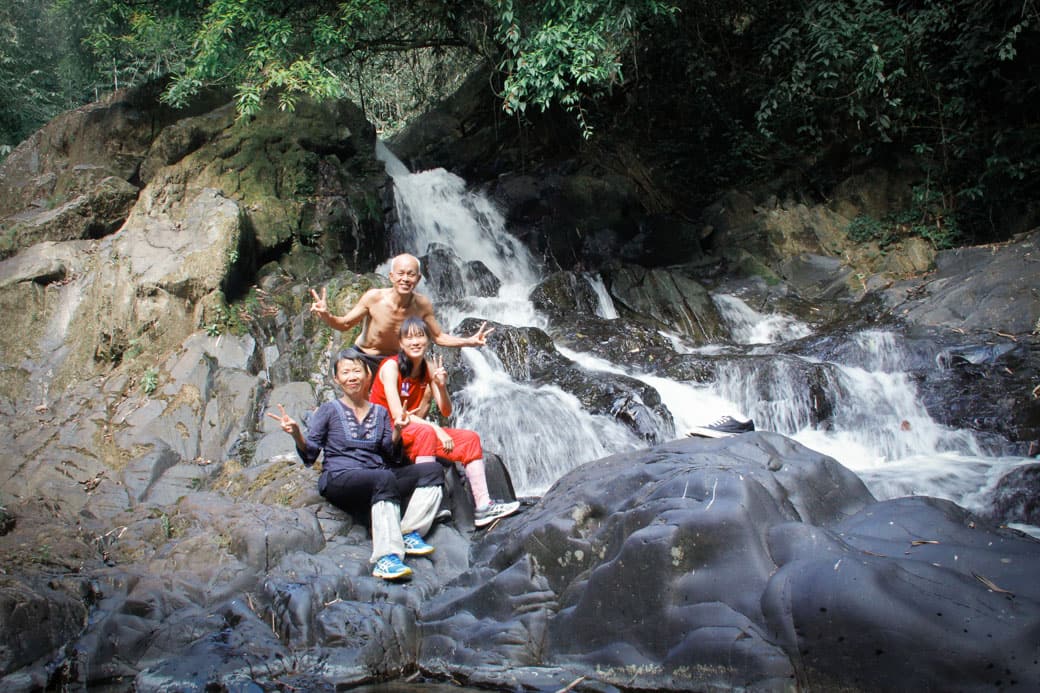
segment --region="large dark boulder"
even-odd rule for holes
[[[140,86],[115,92],[109,97],[58,116],[15,148],[0,167],[0,228],[7,233],[0,252],[7,254],[46,240],[59,241],[101,237],[116,230],[132,208],[141,185],[140,168],[158,134],[181,119],[196,116],[229,101],[229,95],[208,89],[184,109],[178,110],[161,103],[158,97],[164,87],[163,82],[151,82]]]
[[[719,441],[679,440],[642,453],[620,455],[588,464],[566,475],[526,514],[503,521],[506,532],[489,534],[475,549],[476,567],[422,607],[420,662],[424,669],[485,685],[523,687],[534,670],[564,670],[625,689],[688,690],[726,689],[979,690],[1040,683],[1035,647],[1040,629],[1040,588],[1031,577],[1040,566],[1040,543],[1017,532],[999,529],[945,501],[916,497],[877,504],[857,477],[833,461],[776,434],[756,433]]]
[[[619,312],[650,325],[676,333],[697,345],[722,341],[726,336],[726,331],[716,308],[707,291],[690,270],[683,268],[664,268],[646,269],[638,266],[626,265],[606,272],[604,279]]]
[[[1016,467],[1001,477],[992,493],[990,504],[990,516],[999,523],[1019,523],[1040,526],[1040,464],[1035,463]]]

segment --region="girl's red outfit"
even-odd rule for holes
[[[478,434],[470,430],[447,428],[442,429],[455,441],[452,451],[445,450],[439,440],[433,427],[425,424],[410,423],[401,430],[401,437],[405,453],[413,462],[419,457],[438,457],[466,465],[474,461],[483,459],[482,445]],[[430,383],[429,375],[422,381],[413,377],[403,377],[399,376],[398,381],[400,401],[408,412],[419,406]],[[369,401],[389,408],[382,379],[377,375],[373,382]],[[397,361],[388,357],[381,365],[379,370],[380,374],[390,361]]]

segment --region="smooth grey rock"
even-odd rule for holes
[[[535,307],[544,313],[554,322],[564,322],[578,315],[595,315],[598,308],[598,298],[593,287],[584,275],[568,271],[559,271],[545,278],[531,291],[530,298]]]
[[[941,251],[936,257],[936,271],[924,281],[915,284],[913,293],[904,288],[894,289],[887,297],[900,316],[915,323],[968,331],[987,330],[1019,335],[1033,331],[1040,311],[1040,281],[1035,260],[1040,249],[1040,231],[1033,231],[1006,243]]]
[[[258,371],[255,367],[258,357],[256,340],[250,335],[243,335],[223,334],[216,336],[211,336],[202,332],[196,332],[185,340],[182,346],[188,353],[200,351],[214,359],[219,367],[229,369],[237,369],[254,374]]]
[[[254,682],[255,678],[281,675],[294,668],[293,657],[269,626],[253,612],[243,600],[232,600],[211,614],[200,610],[193,610],[182,619],[164,623],[143,660],[150,665],[134,678],[134,690],[143,692],[158,693],[174,690],[183,691],[203,691],[216,687],[226,690],[261,693],[262,687]]]
[[[1030,463],[1013,469],[1000,479],[992,493],[990,517],[1000,523],[1022,523],[1040,526],[1040,464]]]
[[[155,440],[151,451],[131,461],[123,471],[122,480],[128,491],[137,502],[142,502],[147,498],[154,484],[169,470],[182,461],[182,457],[162,440]],[[168,503],[170,498],[164,498]]]
[[[44,583],[34,587],[12,576],[0,575],[0,633],[4,636],[0,641],[0,684],[4,681],[4,676],[58,650],[82,627],[86,614],[85,606],[78,596]]]
[[[786,259],[781,266],[780,270],[783,276],[801,295],[810,300],[821,299],[831,299],[846,296],[848,292],[847,283],[852,271],[841,263],[840,258],[813,254],[803,254]]]
[[[258,376],[250,375],[247,371],[231,368],[222,368],[217,371],[213,380],[213,387],[203,412],[199,445],[199,461],[204,464],[219,462],[234,456],[233,449],[243,433],[248,431],[257,415],[257,405],[264,390],[264,381]]]
[[[254,464],[262,464],[277,460],[286,460],[301,463],[295,448],[295,443],[290,435],[280,431],[263,434],[256,442],[252,457]]]
[[[636,319],[648,320],[660,327],[677,333],[687,338],[694,344],[715,343],[726,337],[726,331],[718,312],[707,291],[695,278],[691,272],[679,269],[649,269],[633,266],[626,266],[605,273],[604,279],[619,311],[626,311]]]
[[[84,254],[93,245],[93,241],[72,241],[68,242],[43,242],[37,243],[13,256],[0,261],[0,289],[21,282],[33,281],[43,284],[60,281],[79,271],[87,264],[84,259]]]
[[[267,405],[265,413],[281,414],[277,405],[282,405],[288,414],[300,423],[302,429],[306,432],[306,417],[317,408],[318,404],[313,387],[308,383],[296,381],[277,386],[272,390],[267,398]],[[259,429],[263,434],[280,433],[291,442],[291,438],[283,432],[277,422],[265,415],[259,418]]]

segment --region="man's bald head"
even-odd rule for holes
[[[421,276],[421,264],[418,258],[408,253],[403,253],[394,257],[391,261],[390,272],[392,273],[398,270],[414,269],[417,274]]]

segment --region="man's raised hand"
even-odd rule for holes
[[[310,307],[310,312],[322,317],[330,315],[327,302],[327,287],[322,287],[320,296],[314,289],[310,289],[313,301]]]
[[[493,327],[489,329],[487,327],[487,321],[481,323],[481,327],[469,338],[472,346],[484,346],[486,343],[486,337],[493,332],[495,328]]]

